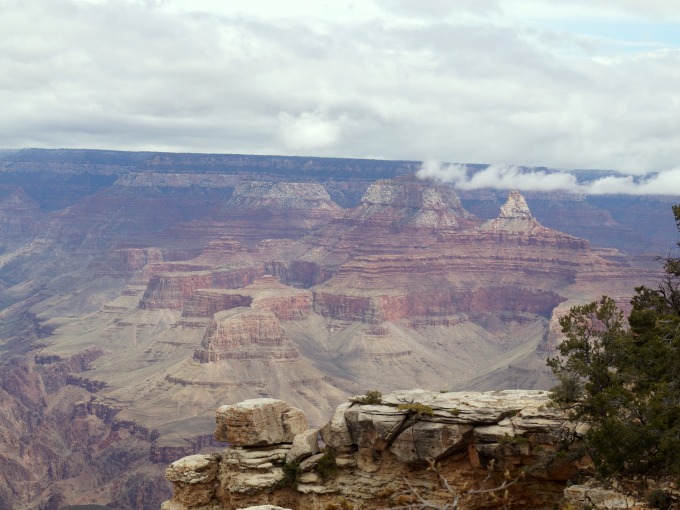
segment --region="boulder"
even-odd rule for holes
[[[219,462],[219,458],[213,455],[192,455],[173,462],[166,471],[166,477],[169,481],[174,482],[174,500],[187,507],[194,507],[207,504],[214,498]]]
[[[319,433],[319,429],[308,429],[301,433],[296,435],[293,441],[292,448],[288,453],[286,459],[288,463],[299,461],[311,456],[319,452],[318,437]]]
[[[307,419],[301,410],[291,407],[283,401],[269,398],[247,400],[233,405],[223,405],[217,410],[215,436],[217,440],[227,442],[237,446],[263,446],[292,442],[295,436],[308,428]]]
[[[319,461],[324,455],[323,453],[318,453],[307,458],[300,463],[300,467],[303,472],[309,471],[315,468]]]
[[[345,417],[354,444],[361,448],[370,448],[376,451],[383,451],[399,431],[407,416],[409,411],[399,410],[395,407],[380,405],[363,405],[351,407],[345,411]]]
[[[166,478],[172,482],[180,482],[184,484],[192,484],[209,483],[215,480],[218,472],[218,463],[219,459],[213,455],[192,455],[180,459],[172,463],[166,471]]]
[[[346,411],[352,407],[352,402],[346,402],[338,406],[334,412],[330,420],[320,431],[321,437],[325,444],[339,452],[345,452],[354,450],[354,442],[350,433],[345,416]]]
[[[430,459],[437,460],[451,454],[467,450],[468,440],[472,427],[467,425],[448,424],[420,421],[403,431],[394,441],[389,449],[401,462],[410,463],[425,462]]]

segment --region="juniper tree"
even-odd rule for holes
[[[588,422],[591,426],[586,439],[601,474],[624,473],[680,473],[680,257],[664,258],[664,275],[657,288],[638,287],[632,302],[632,310],[627,320],[611,298],[604,296],[598,301],[575,307],[559,321],[566,339],[558,346],[560,356],[547,360],[559,383],[550,393],[556,405],[569,411],[571,418]],[[680,206],[673,206],[676,223],[680,226]]]

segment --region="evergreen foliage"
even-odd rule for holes
[[[434,412],[432,407],[421,403],[415,402],[408,403],[404,403],[397,405],[397,410],[405,410],[418,415],[425,415],[432,416]]]
[[[334,450],[328,447],[324,452],[323,456],[319,460],[315,468],[316,470],[321,476],[324,481],[334,477],[339,470],[336,460],[336,454]]]
[[[560,357],[548,359],[548,364],[559,381],[550,395],[557,406],[569,411],[571,419],[589,422],[591,428],[586,438],[600,474],[626,473],[631,474],[643,473],[680,474],[680,257],[665,259],[664,276],[657,288],[638,287],[632,302],[632,310],[627,320],[611,298],[604,296],[598,301],[574,308],[559,321],[566,339],[558,346]],[[673,206],[676,222],[680,228],[680,206]]]
[[[357,403],[371,405],[380,405],[382,402],[382,393],[377,390],[369,390],[362,396],[357,398],[356,401]]]

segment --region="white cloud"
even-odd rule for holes
[[[7,147],[38,146],[315,155],[419,160],[424,154],[440,160],[565,168],[609,168],[642,175],[654,170],[676,168],[680,159],[680,48],[670,45],[618,45],[619,40],[584,35],[552,22],[566,19],[577,23],[581,16],[612,21],[634,19],[638,5],[632,0],[598,2],[597,8],[581,0],[577,10],[546,0],[471,2],[350,1],[194,0],[2,0],[0,55],[1,144]],[[671,2],[652,0],[644,4],[651,24],[662,14],[672,22]],[[555,178],[547,176],[541,185],[549,186]]]
[[[503,165],[491,165],[484,169],[477,171],[470,171],[465,165],[455,164],[443,164],[433,161],[428,161],[423,163],[416,175],[424,179],[430,178],[440,182],[451,183],[458,189],[465,190],[489,188],[502,189],[516,189],[524,191],[553,191],[558,190],[579,191],[579,185],[575,176],[569,173],[555,172],[549,172],[541,170],[528,170],[513,166]]]
[[[591,195],[614,194],[629,194],[638,195],[647,194],[680,195],[680,168],[644,176],[618,175],[606,175],[595,179],[579,181],[576,174],[563,171],[551,171],[522,168],[504,165],[492,165],[477,171],[460,164],[444,164],[431,160],[423,163],[415,175],[422,179],[432,179],[439,182],[450,183],[457,189],[468,190],[491,188],[496,189],[516,189],[522,191],[556,191],[560,190]]]
[[[340,127],[337,122],[334,122],[328,119],[321,113],[317,111],[311,112],[306,111],[296,116],[283,112],[279,116],[279,130],[278,135],[288,151],[297,151],[308,152],[327,148],[333,146],[339,141],[341,132]]]

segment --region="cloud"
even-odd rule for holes
[[[416,160],[424,153],[441,161],[479,162],[500,165],[615,169],[638,175],[676,167],[680,158],[680,48],[670,45],[619,45],[604,37],[585,36],[553,20],[572,14],[550,0],[463,2],[389,0],[324,2],[256,0],[125,0],[2,0],[0,58],[0,139],[5,147],[68,147],[361,157]],[[598,19],[618,20],[619,2],[607,0],[597,10]],[[667,0],[649,0],[650,19],[675,5]],[[636,12],[633,0],[624,1],[627,20]],[[555,177],[546,176],[541,185],[550,186]]]
[[[283,112],[279,116],[279,137],[289,151],[297,151],[308,152],[331,147],[339,141],[341,132],[340,126],[335,122],[328,119],[321,113],[317,111],[313,112],[306,111],[296,116]]]
[[[554,171],[521,168],[513,166],[499,165],[491,165],[478,171],[461,164],[443,164],[430,160],[423,163],[416,174],[418,178],[435,180],[439,182],[450,183],[457,189],[470,190],[490,188],[495,189],[516,189],[522,191],[565,191],[590,195],[617,194],[643,195],[647,194],[680,195],[680,168],[644,176],[620,175],[609,175],[587,180],[579,180],[576,172]]]

